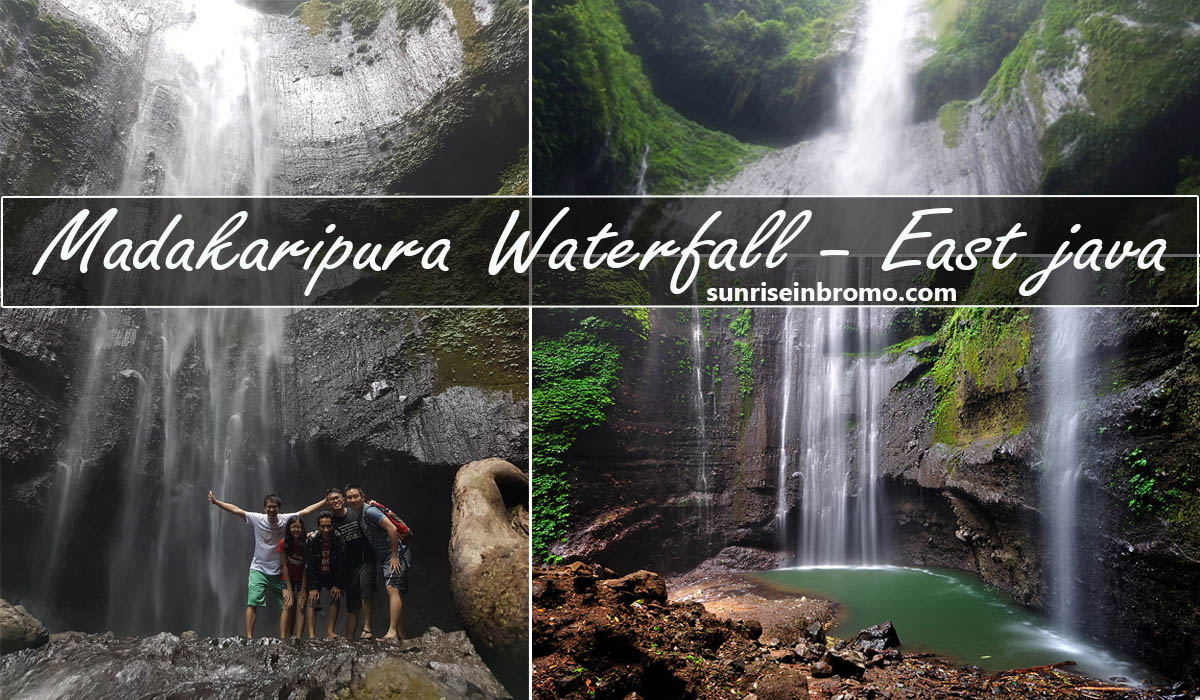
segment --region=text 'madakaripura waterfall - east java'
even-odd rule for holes
[[[76,415],[61,452],[46,532],[53,533],[41,590],[53,601],[61,585],[80,585],[65,549],[89,479],[88,442],[98,439],[93,418],[109,408],[102,388],[113,369],[136,386],[136,423],[120,469],[122,501],[111,504],[119,524],[108,560],[106,626],[119,634],[190,629],[209,634],[230,634],[240,629],[241,581],[245,575],[245,526],[208,505],[206,491],[258,511],[264,494],[276,488],[288,450],[279,419],[283,382],[277,381],[283,326],[282,311],[269,309],[197,309],[135,311],[138,321],[118,311],[96,311]],[[272,172],[272,111],[256,39],[257,13],[231,0],[194,0],[184,20],[150,32],[139,115],[131,130],[122,195],[269,195]],[[199,300],[207,282],[182,276],[172,283],[190,285]],[[285,503],[286,510],[306,504]]]

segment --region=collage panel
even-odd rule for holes
[[[0,312],[4,428],[1,442],[0,685],[4,698],[236,697],[241,698],[399,697],[528,698],[528,318],[522,281],[498,277],[483,284],[470,270],[490,247],[494,217],[504,220],[528,188],[528,6],[506,0],[1,0],[0,16],[0,191],[5,197],[5,307]],[[29,275],[71,210],[118,211],[87,272],[67,257]],[[396,252],[395,266],[328,264],[344,232],[369,263]],[[416,260],[434,260],[438,235],[455,242],[446,276],[424,275]],[[240,209],[245,226],[221,248],[219,226]],[[124,244],[135,272],[108,265]],[[241,264],[215,264],[234,249]]]
[[[602,218],[638,244],[673,239],[713,211],[755,207],[822,212],[849,206],[861,212],[804,233],[850,253],[846,265],[795,254],[773,272],[711,265],[680,293],[664,280],[690,256],[609,276],[547,275],[551,308],[533,309],[533,697],[541,698],[1195,697],[1200,691],[1195,512],[1200,490],[1195,471],[1198,263],[1196,224],[1200,46],[1196,4],[998,0],[799,0],[688,3],[675,0],[562,0],[533,3],[533,192],[615,211],[626,197],[625,215]],[[953,292],[946,307],[760,300],[752,292],[822,283],[836,291],[880,290],[879,262],[900,229],[879,236],[860,197],[881,196],[879,207],[909,205],[900,194],[979,214],[976,227],[988,232],[1008,206],[1027,227],[1081,212],[1086,235],[1171,240],[1165,266],[1102,274],[1082,256],[1053,278],[1049,300],[1017,293],[1023,278],[1047,264],[1056,249],[1023,248],[1017,265],[930,263],[886,283]],[[1117,198],[1169,194],[1173,215],[1140,218],[1148,201]],[[718,222],[710,238],[745,243],[753,230]],[[1056,200],[1049,195],[1106,195],[1105,199]]]

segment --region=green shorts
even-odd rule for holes
[[[282,608],[282,580],[280,575],[269,575],[256,570],[250,569],[248,579],[248,586],[247,607],[265,607],[269,598],[277,608]]]

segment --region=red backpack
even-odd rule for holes
[[[375,500],[368,500],[366,506],[373,506],[379,509],[393,524],[396,528],[402,542],[406,544],[412,539],[412,530],[405,524],[403,520],[387,507]]]

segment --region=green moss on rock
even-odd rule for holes
[[[538,4],[534,27],[534,177],[540,191],[561,193],[634,191],[640,179],[648,192],[679,193],[701,189],[715,179],[728,179],[750,158],[762,154],[762,150],[690,121],[656,97],[637,56],[631,52],[631,40],[614,0],[578,0]]]
[[[1016,433],[1023,429],[1028,419],[1020,375],[1028,360],[1031,335],[1029,314],[1024,309],[965,307],[956,310],[936,336],[941,351],[930,372],[937,391],[937,399],[931,414],[935,442],[953,445],[963,445],[983,437]]]
[[[333,3],[320,0],[307,0],[296,7],[297,16],[299,20],[308,30],[309,36],[315,36],[328,29],[334,29],[340,21],[340,10]]]
[[[940,126],[943,132],[943,140],[946,146],[952,148],[956,147],[960,141],[964,124],[969,113],[969,103],[959,100],[945,104],[939,109],[937,117]]]
[[[412,31],[425,32],[440,12],[441,3],[437,0],[396,0],[396,13],[397,25],[401,31]]]

